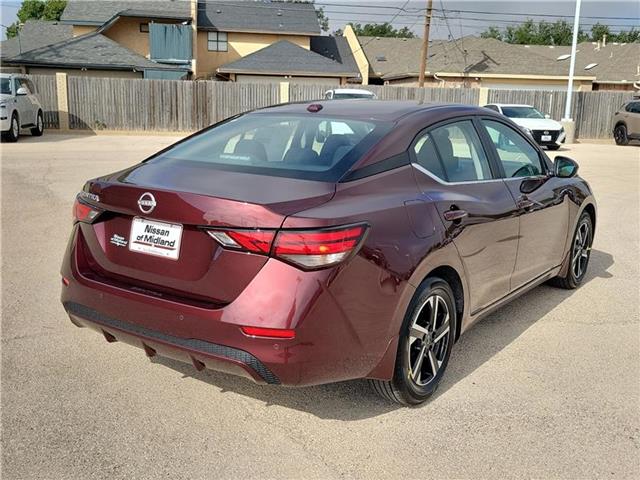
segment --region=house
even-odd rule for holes
[[[126,1],[70,0],[59,22],[28,22],[19,33],[23,48],[17,49],[15,38],[3,43],[1,59],[3,66],[17,66],[27,73],[51,73],[62,71],[76,75],[112,76],[135,78],[182,78],[242,81],[311,81],[315,83],[342,84],[359,73],[346,40],[341,37],[322,37],[315,9],[310,3],[296,3],[218,0],[146,0]],[[46,30],[59,29],[59,35],[47,36]]]
[[[569,69],[570,47],[556,47],[517,45],[505,43],[495,39],[487,39],[469,36],[453,41],[430,41],[425,80],[425,87],[485,87],[490,88],[564,90],[567,84]],[[351,46],[361,74],[371,84],[418,86],[422,39],[384,38],[356,36],[349,26],[345,31],[345,36]],[[574,79],[574,89],[581,91],[621,88],[633,89],[633,82],[640,80],[638,63],[640,58],[640,44],[618,45],[608,45],[597,50],[590,42],[579,46]]]

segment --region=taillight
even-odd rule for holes
[[[281,230],[277,232],[273,230],[207,230],[208,234],[224,247],[272,256],[294,264],[304,269],[315,269],[327,267],[340,263],[356,252],[362,241],[367,228],[367,225],[351,225],[351,226],[331,228],[316,230]]]
[[[207,233],[216,240],[224,247],[249,251],[253,253],[269,254],[275,233],[273,230],[207,230]]]
[[[333,229],[309,231],[310,230],[291,231],[283,230],[278,233],[274,244],[273,253],[275,257],[281,258],[307,269],[321,268],[339,263],[343,261],[356,251],[360,244],[366,230],[365,225],[358,225]]]
[[[74,221],[78,221],[86,223],[91,223],[98,217],[101,212],[102,211],[91,206],[81,202],[76,198],[73,208],[73,213]]]

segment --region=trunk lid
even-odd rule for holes
[[[228,304],[244,289],[267,261],[267,256],[222,249],[214,239],[210,237],[202,227],[221,227],[278,229],[288,215],[326,203],[335,193],[335,184],[225,171],[194,172],[183,166],[169,170],[144,163],[130,169],[90,181],[85,190],[100,197],[95,205],[105,211],[95,224],[82,224],[78,242],[83,258],[83,274],[157,296],[177,299],[213,307]],[[180,247],[177,260],[131,250],[132,223],[136,217],[153,222],[181,225]],[[139,204],[141,197],[148,198],[150,193],[156,204],[150,211],[151,203],[141,205],[149,213],[143,213]]]

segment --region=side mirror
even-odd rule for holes
[[[545,119],[549,119],[552,117],[548,114],[545,114],[544,117]]]
[[[29,94],[29,91],[24,87],[19,87],[16,93],[17,96],[24,96]]]
[[[554,176],[561,178],[570,178],[576,176],[579,167],[577,163],[573,160],[567,157],[561,156],[557,156],[554,161]]]

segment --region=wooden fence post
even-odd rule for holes
[[[289,82],[280,82],[280,88],[279,103],[288,103],[289,101]]]
[[[59,130],[69,130],[70,127],[69,120],[68,95],[67,74],[62,72],[57,72],[56,75],[57,105],[59,120]]]
[[[479,89],[479,93],[478,106],[483,106],[488,104],[489,102],[488,97],[489,99],[489,89],[485,87],[480,87]]]

